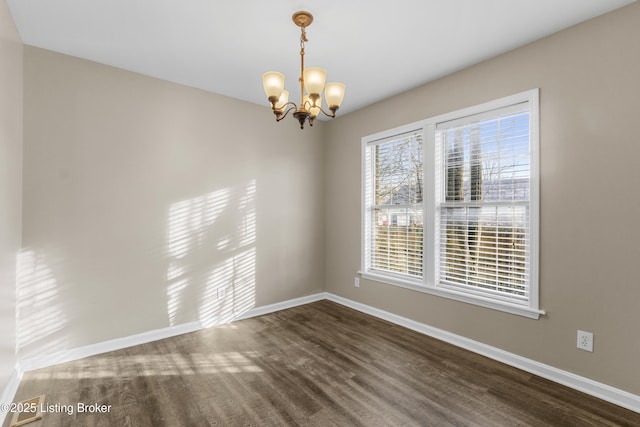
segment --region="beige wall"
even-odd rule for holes
[[[22,65],[23,47],[5,1],[1,0],[0,5],[0,213],[0,398],[15,365],[15,296],[16,256],[20,248],[21,226],[21,175],[22,153]]]
[[[640,141],[637,136],[637,123],[640,116],[640,57],[637,45],[640,38],[640,3],[633,4],[447,77],[337,119],[326,126],[326,287],[327,291],[404,316],[636,394],[640,394],[638,326],[640,322],[638,274],[638,243],[640,239],[640,166]],[[360,266],[360,161],[361,137],[401,125],[536,87],[540,87],[541,149],[540,272],[541,306],[548,314],[536,321],[363,279],[360,289],[353,286],[353,279]],[[576,349],[576,329],[594,332],[595,352],[589,353]]]
[[[208,324],[251,308],[323,291],[324,284],[324,198],[323,124],[302,131],[292,122],[277,124],[267,108],[32,47],[25,47],[23,273],[19,282],[18,307],[23,309],[18,319],[19,355],[28,357],[195,321]],[[217,288],[225,288],[225,298],[218,298]]]
[[[638,138],[628,137],[640,112],[638,104],[640,61],[635,44],[640,37],[640,5],[636,3],[437,81],[303,132],[291,123],[276,125],[266,108],[31,47],[25,48],[23,237],[19,288],[18,349],[24,358],[193,321],[211,322],[232,312],[327,290],[640,395],[636,364],[640,353],[635,327],[639,322],[635,242],[640,241],[640,202],[635,188],[640,182]],[[365,135],[536,87],[541,88],[541,306],[549,314],[536,321],[369,281],[354,289],[352,283],[360,261],[360,140]],[[9,233],[0,250],[2,304],[0,314],[11,330],[15,304],[3,294],[14,292],[3,277],[12,277],[15,251],[20,247],[20,186],[22,50],[6,9],[0,11],[0,86],[4,92],[0,102],[2,174],[9,174],[0,183],[0,231]],[[577,328],[595,333],[595,353],[585,353],[574,348]],[[14,365],[12,342],[3,339],[0,386]],[[224,298],[217,300],[217,287],[227,287]]]

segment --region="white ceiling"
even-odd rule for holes
[[[309,10],[316,19],[307,30],[306,65],[327,68],[328,81],[341,81],[347,85],[345,100],[339,114],[349,112],[484,60],[588,19],[630,3],[635,0],[396,0],[390,1],[338,0],[7,0],[23,42],[27,44],[83,58],[267,106],[261,83],[261,73],[271,70],[284,72],[293,101],[299,98],[299,30],[290,19],[296,10]]]

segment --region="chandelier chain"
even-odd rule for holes
[[[299,80],[301,88],[301,104],[301,108],[304,108],[304,82],[303,78],[304,74],[304,62],[305,48],[305,44],[308,40],[306,36],[306,31],[304,26],[302,26],[301,29],[300,46],[301,68]]]

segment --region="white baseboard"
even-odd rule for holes
[[[22,377],[22,373],[17,369],[15,369],[6,386],[0,398],[0,404],[10,403],[14,401],[13,400],[17,391]],[[3,423],[8,413],[7,409],[2,405],[0,405],[0,425]]]
[[[327,294],[324,292],[285,301],[251,309],[235,318],[234,320],[240,320],[255,317],[290,308],[322,300],[327,299]]]
[[[230,317],[221,317],[213,322],[209,321],[205,324],[198,321],[160,329],[79,347],[54,353],[48,355],[26,358],[18,362],[9,383],[5,388],[0,403],[9,403],[13,401],[24,372],[35,370],[100,354],[171,337],[238,320],[246,319],[326,299],[326,293],[322,292],[269,305],[253,308],[236,316]],[[7,413],[0,410],[0,424],[6,417]]]
[[[104,353],[134,346],[192,332],[232,321],[245,319],[321,300],[327,298],[324,292],[269,305],[253,308],[236,316],[230,316],[218,319],[214,322],[209,322],[205,325],[198,321],[145,332],[138,334],[79,347],[42,356],[37,356],[24,359],[18,362],[17,370],[22,373],[84,358]]]
[[[329,293],[322,292],[311,295],[251,309],[221,323],[250,318],[326,299],[449,343],[523,370],[631,410],[640,413],[640,396],[632,394],[569,372],[463,337],[398,315]],[[199,330],[204,328],[200,322],[192,322],[185,324],[151,331],[59,352],[47,356],[28,358],[19,362],[13,375],[2,396],[0,403],[12,402],[23,374],[25,372],[129,347]],[[0,419],[4,418],[4,414],[0,414]]]
[[[329,300],[415,331],[438,339],[520,369],[620,406],[636,412],[640,413],[640,396],[592,380],[512,353],[500,349],[480,342],[476,341],[382,310],[329,293],[325,296]]]
[[[200,322],[191,322],[184,324],[145,332],[125,337],[118,338],[93,344],[56,352],[46,355],[26,358],[18,362],[18,369],[23,372],[26,372],[68,362],[100,354],[150,342],[183,334],[195,331],[202,329]]]

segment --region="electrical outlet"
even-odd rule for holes
[[[361,287],[360,286],[360,278],[356,276],[354,282],[354,286],[357,288]]]
[[[577,333],[577,348],[580,349],[591,352],[593,352],[593,334],[589,332],[578,330]]]
[[[226,294],[226,289],[224,288],[218,288],[217,293],[218,300],[223,299],[225,298]]]

